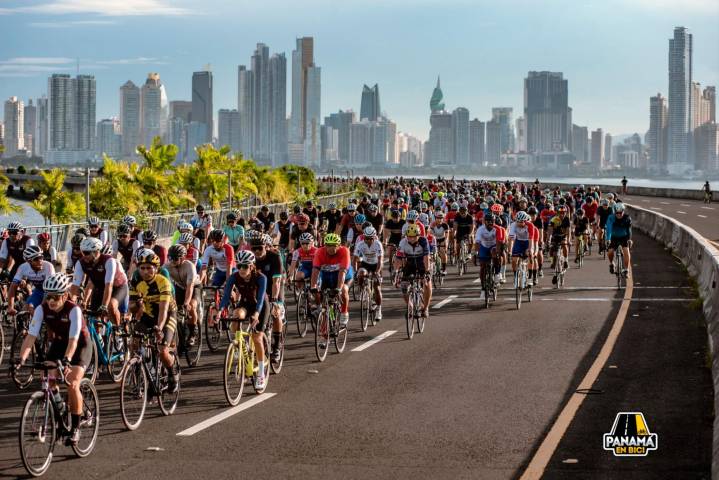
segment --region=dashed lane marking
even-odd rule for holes
[[[276,395],[276,393],[264,393],[225,411],[176,434],[178,436],[191,436],[216,424],[228,418],[267,400],[268,400]]]
[[[689,204],[680,204],[681,206],[686,207],[691,207],[691,205]]]
[[[655,210],[661,211],[663,209],[659,207],[650,207],[650,209]]]
[[[368,341],[351,350],[353,352],[357,352],[362,351],[370,347],[397,332],[393,330],[388,330]]]
[[[677,213],[686,215],[686,212],[682,211],[677,211]]]
[[[715,210],[715,208],[713,207],[702,206],[701,208],[703,209],[710,210]]]
[[[649,201],[651,200],[643,199],[640,201],[647,203],[651,202]]]
[[[662,202],[659,203],[665,205],[670,205],[670,202],[666,202],[662,201]]]
[[[449,296],[432,307],[434,309],[438,309],[452,301],[459,296],[455,295],[451,295]]]
[[[703,218],[709,218],[705,215],[697,214],[698,217]]]

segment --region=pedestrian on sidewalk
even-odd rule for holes
[[[622,193],[623,195],[627,195],[627,185],[628,181],[625,175],[621,181],[622,187]]]

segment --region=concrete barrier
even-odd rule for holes
[[[708,340],[712,357],[712,374],[714,389],[714,411],[719,413],[719,265],[719,249],[715,248],[710,242],[693,229],[668,216],[632,205],[627,206],[635,227],[671,249],[683,262],[692,277],[696,280],[703,303],[703,311],[707,326]],[[714,417],[713,435],[712,478],[719,478],[719,415]]]
[[[627,195],[660,197],[680,199],[704,200],[704,192],[698,188],[694,190],[685,189],[644,187],[627,185]],[[598,186],[602,192],[611,192],[621,194],[622,188],[618,180],[617,185],[612,185],[588,183],[584,186]],[[558,186],[563,190],[569,190],[580,184],[578,183],[557,183],[549,181],[544,182],[540,180],[543,187],[550,188]],[[712,193],[712,202],[719,202],[719,191],[714,190]],[[530,186],[531,182],[524,182],[526,184]],[[701,185],[700,181],[697,186]]]

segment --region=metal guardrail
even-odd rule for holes
[[[71,223],[69,224],[33,226],[25,227],[27,234],[33,236],[45,232],[50,233],[52,240],[52,245],[60,252],[66,252],[75,230],[81,227],[87,227],[87,223]],[[156,231],[159,238],[170,237],[175,231],[179,220],[189,220],[195,211],[185,211],[169,214],[146,217],[148,228]],[[329,203],[335,202],[339,206],[357,194],[355,191],[315,198],[315,205],[320,205],[325,209]],[[261,206],[249,206],[245,207],[233,208],[232,211],[238,211],[242,217],[247,219],[252,217],[260,210]],[[296,202],[286,202],[266,205],[276,215],[294,205]],[[224,219],[231,209],[224,207],[220,209],[205,211],[213,216],[213,223],[218,223],[218,219]],[[101,227],[112,234],[120,220],[102,220]]]

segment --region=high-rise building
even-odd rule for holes
[[[253,76],[252,70],[248,70],[243,64],[238,67],[238,110],[240,114],[241,137],[240,144],[240,149],[246,157],[251,157],[253,150]]]
[[[302,37],[296,39],[296,48],[292,53],[292,100],[289,139],[290,143],[299,144],[303,144],[305,140],[306,136],[307,117],[306,113],[307,105],[307,81],[308,69],[314,65],[314,58],[313,37]]]
[[[516,125],[516,138],[515,151],[520,152],[527,152],[527,122],[526,117],[522,116],[517,118],[515,123]]]
[[[4,122],[2,121],[0,121],[0,145],[4,145],[4,137],[5,133]],[[0,155],[1,156],[2,156],[1,152]]]
[[[167,133],[167,123],[169,115],[169,107],[165,87],[162,83],[158,73],[149,73],[146,81],[141,90],[141,108],[140,121],[141,141],[146,146],[151,145],[154,137],[159,136],[164,140]]]
[[[426,161],[430,161],[428,165],[433,167],[444,166],[449,166],[454,164],[454,137],[452,127],[452,114],[443,110],[432,112],[430,119],[429,150]]]
[[[371,88],[366,85],[363,86],[361,101],[360,115],[360,119],[367,119],[371,121],[376,121],[381,114],[379,92],[378,84],[376,84]]]
[[[371,126],[372,149],[371,160],[371,164],[378,167],[384,167],[397,163],[396,146],[396,124],[387,118],[379,117],[376,121],[370,122]]]
[[[604,147],[605,155],[605,165],[613,163],[614,161],[612,149],[612,138],[611,134],[607,133],[605,135],[605,143]]]
[[[469,122],[470,152],[470,165],[474,167],[479,167],[484,165],[485,161],[485,123],[475,118]]]
[[[241,136],[241,127],[240,129],[241,117],[238,110],[221,109],[218,113],[218,146],[223,146],[228,145],[234,154],[240,152]]]
[[[674,37],[669,40],[668,71],[669,88],[668,101],[668,133],[667,166],[670,173],[681,175],[693,167],[690,162],[690,154],[692,107],[691,95],[692,91],[692,36],[685,27],[675,27],[674,32]]]
[[[193,72],[192,83],[192,122],[202,123],[206,126],[204,139],[202,143],[211,143],[214,131],[213,116],[213,78],[211,70]],[[194,127],[193,133],[201,130],[201,127]]]
[[[588,128],[572,124],[572,148],[571,150],[575,157],[577,163],[585,163],[590,161],[589,150],[589,137]]]
[[[321,137],[320,139],[321,111],[321,68],[316,66],[312,66],[307,69],[306,86],[306,107],[305,114],[306,118],[305,133],[305,164],[309,167],[319,167],[320,163]]]
[[[707,86],[704,90],[702,94],[704,101],[702,105],[703,108],[702,117],[707,119],[707,122],[716,122],[716,90],[715,86]]]
[[[591,164],[597,169],[605,169],[605,136],[603,130],[600,128],[591,132]]]
[[[500,154],[510,152],[514,150],[514,145],[515,141],[512,117],[513,109],[510,107],[496,107],[492,109],[492,116],[493,120],[497,121],[500,127]]]
[[[74,147],[76,150],[89,151],[93,151],[94,147],[96,123],[96,81],[94,76],[90,75],[78,75],[74,81],[75,87],[75,107],[76,127],[75,125],[76,138]]]
[[[253,74],[253,115],[252,119],[253,129],[253,159],[261,164],[268,164],[270,155],[270,89],[269,66],[269,47],[262,43],[258,43],[255,51],[251,58],[251,66]]]
[[[654,170],[663,171],[666,169],[667,159],[667,128],[668,120],[667,99],[657,92],[657,96],[650,97],[650,121],[649,130],[647,134],[647,141],[649,153],[649,167]]]
[[[121,136],[119,132],[120,128],[120,123],[118,119],[113,118],[109,119],[104,119],[98,122],[96,131],[97,133],[96,146],[99,157],[102,158],[103,154],[115,159],[120,155],[122,146],[121,141]]]
[[[337,162],[338,162],[339,135],[339,131],[326,123],[321,126],[321,161],[323,166],[328,166]]]
[[[135,156],[137,146],[141,143],[140,136],[140,89],[131,81],[129,80],[120,87],[120,130],[122,146],[120,154],[124,157]]]
[[[719,173],[719,125],[713,121],[702,125],[696,129],[694,137],[695,144],[696,160],[695,168],[708,173]]]
[[[569,150],[572,132],[571,110],[568,106],[568,81],[564,79],[561,72],[537,71],[530,71],[524,82],[524,113],[527,124],[527,152],[549,152]]]
[[[337,131],[338,139],[338,160],[340,163],[347,164],[350,162],[350,125],[357,121],[355,113],[351,110],[340,110],[339,112],[330,114],[331,115],[325,118],[325,124],[330,126]]]
[[[350,127],[350,157],[349,162],[352,167],[367,167],[371,165],[372,151],[372,139],[371,135],[372,129],[370,122],[366,119],[358,122],[353,122]]]
[[[470,137],[469,114],[469,110],[463,107],[457,107],[452,113],[451,125],[453,137],[453,153],[454,155],[453,164],[459,167],[465,167],[470,165]]]
[[[24,150],[24,107],[23,102],[13,95],[4,103],[4,121],[5,131],[4,135],[5,157],[11,157],[17,155]]]
[[[287,110],[286,106],[287,100],[287,87],[286,83],[287,75],[287,61],[284,53],[273,54],[269,61],[269,76],[270,92],[269,96],[270,108],[269,112],[270,152],[270,160],[273,167],[287,163],[287,147],[288,143],[287,122]]]
[[[185,138],[186,140],[186,152],[185,161],[189,163],[195,160],[196,156],[195,151],[196,148],[201,146],[207,144],[207,135],[208,127],[205,122],[191,121],[186,126]]]
[[[499,165],[502,152],[502,126],[498,119],[493,119],[487,122],[486,123],[486,160],[489,165]]]
[[[76,143],[75,128],[76,124],[74,82],[70,75],[64,74],[53,74],[48,81],[49,111],[49,122],[48,150],[70,150],[75,148]]]
[[[36,114],[36,127],[33,139],[33,145],[34,155],[44,157],[46,154],[48,147],[48,108],[49,106],[47,96],[42,97],[37,99]]]
[[[397,149],[399,153],[399,164],[403,167],[408,168],[421,167],[423,164],[423,142],[418,138],[408,133],[400,132],[397,136]]]
[[[692,97],[693,103],[693,130],[704,124],[715,121],[715,87],[709,86],[702,90],[699,83],[693,83]]]
[[[37,107],[33,104],[33,100],[29,99],[28,103],[24,108],[24,149],[31,155],[36,155],[35,150],[35,134],[37,126]]]
[[[177,146],[179,152],[176,158],[176,163],[184,161],[187,155],[186,129],[187,123],[182,116],[172,116],[168,122],[168,142]]]
[[[177,118],[181,118],[185,123],[189,123],[192,119],[192,101],[185,101],[177,100],[175,101],[169,101],[169,112],[168,119]]]

